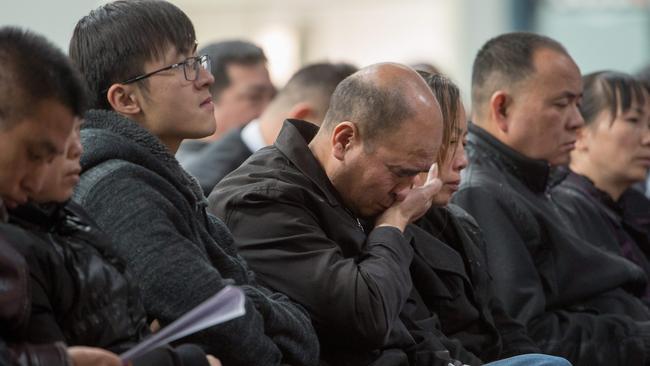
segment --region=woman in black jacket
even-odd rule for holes
[[[579,234],[591,242],[621,255],[640,267],[650,276],[650,230],[642,224],[637,215],[623,201],[631,199],[639,212],[646,216],[650,209],[650,201],[631,187],[636,183],[644,181],[650,168],[650,96],[641,82],[626,74],[610,71],[600,71],[583,76],[584,89],[580,111],[585,123],[577,135],[576,147],[571,153],[571,160],[565,179],[552,190],[553,200],[565,214],[566,218]],[[650,304],[650,286],[639,289],[638,294],[646,304]]]
[[[481,232],[475,220],[461,208],[449,203],[454,192],[458,190],[461,178],[460,173],[468,164],[464,149],[467,124],[465,113],[457,86],[446,77],[439,75],[422,74],[439,102],[443,116],[443,142],[438,160],[439,171],[438,177],[444,185],[433,200],[433,207],[415,223],[445,244],[462,262],[464,276],[453,276],[448,273],[440,277],[436,274],[435,266],[429,264],[442,254],[431,250],[430,245],[416,244],[411,271],[414,285],[419,291],[428,308],[439,316],[443,333],[461,341],[462,345],[485,361],[491,361],[519,355],[531,363],[535,358],[542,359],[549,356],[533,354],[541,351],[528,336],[524,327],[507,315],[502,304],[493,293],[484,252],[484,244]],[[466,296],[458,296],[464,292]]]
[[[48,343],[62,341],[70,345],[83,345],[104,348],[116,353],[124,352],[135,345],[149,334],[148,322],[136,285],[125,270],[125,266],[111,253],[108,238],[86,214],[81,207],[68,200],[79,178],[79,160],[82,150],[79,138],[79,124],[67,141],[65,154],[56,158],[48,167],[46,186],[32,197],[37,203],[27,204],[9,211],[10,221],[25,230],[15,227],[11,237],[20,239],[18,248],[27,260],[31,276],[32,298],[31,315],[23,330],[27,341],[33,343]],[[134,360],[134,365],[221,365],[213,356],[207,356],[198,346],[184,345],[173,349],[169,347],[160,348]]]

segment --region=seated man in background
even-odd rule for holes
[[[114,251],[137,281],[148,317],[165,326],[230,284],[238,285],[246,295],[246,315],[189,336],[186,341],[198,344],[229,366],[264,364],[316,365],[318,359],[318,342],[306,311],[283,295],[258,286],[252,273],[237,252],[230,232],[217,218],[207,213],[205,197],[195,180],[182,169],[173,155],[183,138],[202,137],[214,132],[215,124],[209,86],[215,81],[209,71],[209,57],[196,54],[196,36],[191,21],[179,8],[168,2],[156,0],[118,1],[103,5],[80,20],[75,28],[70,46],[70,56],[79,67],[94,97],[94,109],[87,112],[81,132],[84,153],[81,159],[81,179],[73,197],[109,236]]]
[[[267,66],[267,59],[262,49],[254,44],[246,41],[236,40],[229,40],[210,44],[199,50],[198,54],[207,54],[211,60],[210,72],[216,81],[210,86],[214,104],[214,114],[216,122],[216,130],[211,136],[196,140],[189,139],[183,142],[176,153],[176,158],[184,166],[205,148],[222,139],[230,130],[240,128],[252,120],[260,116],[275,94],[275,88],[271,82]]]
[[[413,242],[419,241],[439,248],[439,241],[410,223],[427,211],[440,187],[434,163],[443,137],[443,123],[440,107],[425,81],[413,69],[397,64],[378,64],[363,69],[342,81],[336,89],[321,128],[310,123],[297,120],[287,120],[274,145],[258,151],[241,166],[219,183],[209,198],[211,211],[223,217],[232,230],[241,251],[264,284],[286,293],[309,310],[320,339],[323,359],[329,365],[481,365],[482,360],[463,347],[458,340],[447,338],[440,329],[438,316],[426,308],[419,290],[412,285],[411,266],[414,255]],[[496,365],[567,365],[566,361],[551,357],[540,360],[526,358],[498,361]],[[462,290],[458,295],[458,305],[471,301]],[[455,268],[463,262],[446,263],[445,269]],[[428,174],[425,182],[418,179],[420,173]]]
[[[484,234],[488,264],[497,297],[502,301],[508,314],[527,326],[529,335],[545,353],[560,355],[577,365],[650,365],[650,311],[632,291],[645,284],[646,278],[642,270],[627,260],[580,238],[550,199],[548,182],[551,167],[567,163],[575,142],[577,129],[584,125],[578,108],[582,92],[581,74],[577,66],[562,45],[550,38],[530,33],[509,33],[490,39],[479,51],[474,62],[472,80],[472,124],[469,128],[468,142],[469,166],[464,171],[460,189],[451,199],[475,218]]]
[[[13,235],[14,228],[7,224],[7,207],[12,208],[27,201],[31,195],[41,190],[45,180],[45,170],[50,161],[64,152],[66,141],[73,129],[76,115],[82,114],[85,94],[82,81],[65,55],[42,37],[11,27],[0,28],[0,118],[0,284],[0,365],[97,366],[118,366],[123,363],[115,354],[96,348],[80,347],[66,348],[63,343],[28,344],[23,337],[25,327],[29,321],[29,312],[24,311],[31,307],[31,290],[29,286],[29,269],[19,250],[24,243],[21,238]]]
[[[211,144],[200,152],[190,161],[184,165],[185,169],[197,179],[205,194],[209,195],[213,188],[222,178],[235,169],[254,152],[266,146],[273,144],[282,126],[284,120],[288,118],[300,119],[320,125],[329,106],[330,98],[332,93],[340,81],[357,70],[349,64],[339,64],[321,63],[304,67],[294,74],[285,86],[276,96],[259,118],[252,121],[242,128],[236,128],[229,132],[221,139]]]

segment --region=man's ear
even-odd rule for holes
[[[333,129],[331,137],[332,149],[332,155],[337,159],[341,161],[344,160],[345,155],[352,145],[359,140],[358,130],[356,125],[353,122],[345,121],[336,125]]]
[[[113,110],[121,114],[128,116],[139,114],[141,110],[139,98],[140,96],[139,90],[133,85],[114,84],[108,89],[106,97]]]
[[[495,123],[496,126],[501,132],[506,133],[508,132],[509,124],[509,109],[511,105],[512,100],[510,95],[504,91],[498,90],[492,94],[489,105],[491,118]]]
[[[304,102],[299,102],[291,107],[290,111],[287,114],[287,118],[303,120],[307,120],[307,117],[313,116],[313,110],[312,106],[308,103]],[[311,122],[313,121],[308,121]]]

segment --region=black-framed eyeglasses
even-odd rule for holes
[[[201,55],[199,56],[191,57],[181,62],[170,65],[154,71],[131,78],[120,83],[121,84],[130,84],[142,80],[160,72],[177,68],[182,66],[183,68],[184,76],[187,81],[194,81],[198,79],[201,68],[210,71],[210,59],[208,55]]]

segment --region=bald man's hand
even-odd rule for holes
[[[408,224],[418,219],[425,214],[432,205],[433,197],[439,192],[442,187],[442,182],[438,177],[438,168],[437,164],[432,164],[427,174],[426,180],[421,184],[422,179],[419,175],[414,178],[414,183],[413,187],[407,188],[397,194],[397,198],[394,204],[376,219],[375,227],[386,226],[393,226],[399,228],[402,232]]]

